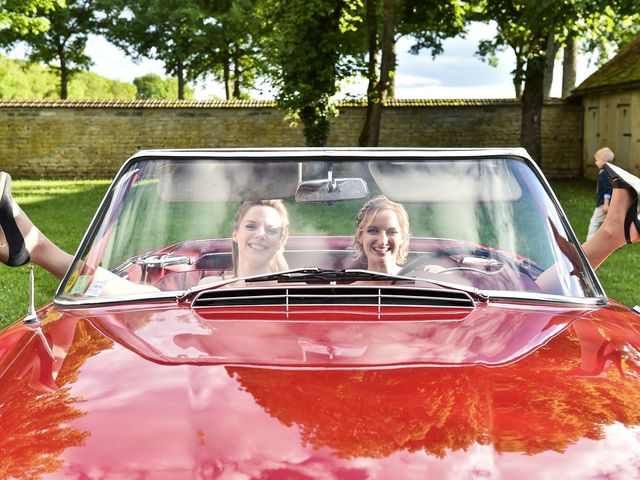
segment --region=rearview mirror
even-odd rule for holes
[[[364,179],[360,178],[338,178],[336,179],[329,179],[304,181],[299,184],[295,194],[295,200],[299,203],[328,203],[355,200],[360,200],[368,198],[369,192],[367,185]]]

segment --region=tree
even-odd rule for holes
[[[44,31],[9,31],[0,37],[0,43],[6,47],[22,42],[26,44],[28,60],[32,62],[42,62],[56,71],[59,77],[60,91],[60,98],[64,99],[68,98],[68,85],[73,75],[90,67],[92,63],[90,58],[84,53],[89,33],[96,32],[97,24],[94,18],[94,0],[67,0],[66,7],[53,9],[46,5],[35,9],[35,16],[48,20],[48,29]]]
[[[271,82],[277,89],[276,100],[279,106],[289,112],[292,117],[301,120],[307,146],[326,146],[330,126],[330,117],[335,114],[331,98],[337,93],[339,81],[350,76],[352,72],[344,59],[343,41],[345,32],[354,29],[360,18],[356,16],[358,0],[262,0],[260,16],[264,23],[263,47],[265,56],[271,68],[268,73]]]
[[[367,107],[364,125],[360,135],[359,146],[378,146],[383,104],[393,83],[393,74],[395,70],[395,51],[396,9],[395,0],[384,0],[383,6],[382,37],[380,42],[378,39],[377,4],[376,0],[367,0],[367,18],[369,54],[368,68]],[[377,54],[381,44],[381,55]],[[381,60],[378,66],[378,58]]]
[[[170,99],[178,97],[178,81],[174,78],[164,79],[156,74],[147,74],[141,77],[137,77],[132,81],[137,90],[136,98],[143,99]],[[193,90],[185,86],[185,98],[189,99],[193,97]]]
[[[567,40],[563,50],[563,58],[562,67],[563,65],[562,87],[561,96],[564,98],[570,94],[572,89],[576,87],[577,67],[578,39],[574,33],[570,33],[567,38]]]
[[[602,11],[585,20],[583,28],[578,31],[582,38],[580,49],[583,53],[590,53],[596,64],[600,66],[610,59],[618,50],[640,35],[640,13],[637,7],[632,5],[633,2],[624,1],[615,3],[616,7],[609,5],[605,6]]]
[[[206,21],[208,28],[205,33],[204,47],[199,57],[203,71],[211,72],[215,78],[224,84],[226,100],[243,97],[242,90],[252,88],[260,73],[265,70],[262,59],[256,44],[256,38],[259,34],[260,21],[256,14],[256,0],[229,0],[213,2],[209,0],[205,2],[205,10],[209,17]]]
[[[640,13],[635,11],[628,3],[622,2],[617,9],[607,6],[600,12],[596,12],[591,17],[585,18],[581,23],[574,25],[575,29],[568,32],[564,46],[562,89],[562,97],[566,97],[576,85],[577,55],[579,50],[591,56],[590,61],[594,61],[596,65],[601,66],[607,61],[620,49],[640,34]],[[580,36],[581,42],[577,41]]]
[[[496,368],[477,366],[448,366],[373,370],[328,369],[299,371],[264,368],[227,367],[227,373],[272,417],[288,427],[295,426],[304,443],[318,450],[328,447],[337,458],[384,458],[399,452],[421,452],[441,458],[450,453],[469,449],[473,445],[491,445],[496,452],[519,452],[528,456],[544,452],[563,452],[583,439],[601,439],[606,435],[606,426],[618,423],[628,426],[640,425],[640,413],[637,408],[640,392],[634,374],[623,376],[612,368],[595,381],[581,376],[574,359],[580,359],[581,342],[564,334],[514,363]]]
[[[0,56],[0,98],[9,99],[54,99],[59,97],[55,84],[57,75],[52,70],[33,63],[29,63],[24,60],[10,59]],[[135,99],[136,87],[131,83],[108,79],[92,72],[79,72],[69,83],[69,98],[78,99]]]
[[[0,450],[3,460],[0,464],[0,478],[37,479],[54,474],[64,467],[63,452],[68,449],[84,445],[91,433],[74,424],[88,412],[81,407],[85,399],[73,393],[72,385],[77,381],[78,373],[88,359],[113,346],[113,341],[102,335],[82,321],[64,319],[47,333],[47,340],[52,343],[53,350],[64,359],[56,376],[53,362],[47,351],[50,346],[44,344],[44,334],[27,343],[27,347],[15,357],[10,373],[15,380],[10,387],[0,392],[0,416],[3,420]],[[43,438],[42,432],[46,432],[46,442]],[[72,337],[76,341],[69,347]]]
[[[54,86],[56,80],[55,75],[48,70],[39,65],[29,63],[24,60],[12,59],[8,59],[4,57],[0,57],[0,98],[7,99],[34,99],[57,98],[58,94]]]
[[[78,99],[136,99],[136,89],[133,83],[114,80],[103,77],[93,72],[79,72],[71,81],[69,85],[69,98]]]
[[[442,52],[442,43],[444,39],[460,34],[464,28],[465,9],[461,2],[454,0],[443,2],[434,1],[426,2],[418,0],[383,0],[381,16],[378,11],[381,5],[377,0],[366,0],[366,17],[368,54],[367,73],[368,80],[366,117],[359,139],[360,146],[378,146],[383,105],[386,98],[393,95],[396,62],[395,45],[402,36],[410,36],[416,41],[410,52],[416,54],[425,49],[430,50],[433,57]]]
[[[32,33],[45,32],[49,27],[49,19],[44,15],[57,8],[62,8],[65,4],[64,0],[0,0],[0,38],[4,33],[11,32],[21,35]]]
[[[162,61],[167,75],[176,77],[178,82],[178,98],[184,100],[186,81],[195,80],[203,74],[198,58],[199,53],[204,49],[205,32],[209,27],[205,22],[207,15],[197,0],[102,0],[101,7],[106,16],[102,23],[105,36],[135,60],[145,57]]]
[[[617,18],[635,14],[634,0],[618,0],[613,8],[607,0],[595,0],[587,2],[583,0],[540,0],[533,2],[526,0],[486,0],[476,12],[474,18],[486,21],[495,21],[498,26],[497,34],[492,40],[481,42],[478,53],[485,57],[495,57],[495,52],[508,46],[513,49],[516,56],[516,68],[513,74],[517,97],[522,86],[521,143],[538,163],[542,163],[541,133],[542,109],[544,98],[544,81],[550,37],[560,45],[565,46],[571,34],[593,32],[601,30],[603,18]]]

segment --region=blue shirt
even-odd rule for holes
[[[596,197],[596,208],[604,204],[605,198],[610,199],[612,194],[612,185],[610,180],[603,168],[599,172],[597,180]]]

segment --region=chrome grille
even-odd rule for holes
[[[421,306],[467,308],[474,308],[475,304],[470,296],[464,292],[441,289],[430,289],[398,287],[368,287],[340,286],[329,285],[325,286],[276,287],[264,288],[223,289],[204,291],[195,298],[192,304],[192,308],[243,306],[256,306],[333,305]]]

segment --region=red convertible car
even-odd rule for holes
[[[265,150],[164,150],[139,152],[124,164],[105,196],[53,301],[0,332],[0,478],[7,479],[595,479],[640,479],[640,316],[605,295],[549,185],[524,149],[269,149]]]

